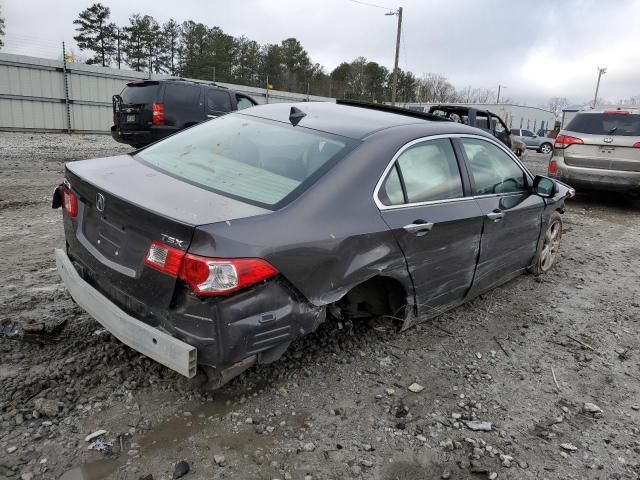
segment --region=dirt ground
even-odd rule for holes
[[[64,245],[60,211],[49,208],[52,189],[61,180],[64,162],[127,151],[108,137],[0,133],[0,330],[43,323],[47,333],[9,339],[0,335],[0,479],[137,479],[149,474],[155,479],[172,479],[177,461],[188,462],[187,479],[478,479],[638,479],[640,470],[640,203],[618,196],[579,196],[568,204],[560,260],[551,273],[542,277],[526,275],[432,321],[402,333],[383,320],[350,325],[329,320],[314,334],[293,346],[281,362],[252,369],[219,391],[208,392],[120,344],[71,301],[55,271],[52,249]],[[531,153],[526,161],[537,174],[545,172],[547,158]],[[90,443],[84,437],[99,430],[107,432]],[[414,382],[426,387],[416,394],[407,388]]]

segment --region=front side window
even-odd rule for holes
[[[135,158],[174,177],[227,196],[268,208],[278,208],[281,202],[286,203],[301,192],[348,151],[356,141],[349,139],[259,118],[233,113],[198,125],[152,145],[136,154]]]
[[[246,97],[240,95],[236,95],[237,103],[237,110],[241,110],[255,106],[254,105],[254,103]]]
[[[400,155],[381,188],[379,195],[380,201],[385,205],[397,205],[405,203],[415,203],[460,198],[464,196],[463,188],[460,174],[454,151],[449,139],[438,139],[427,141],[411,146]],[[404,183],[400,182],[400,175]]]
[[[534,136],[533,132],[532,132],[528,130],[522,130],[523,137],[524,136],[528,137],[532,137]]]
[[[485,140],[470,138],[461,139],[471,170],[477,195],[518,192],[525,190],[525,177],[523,171],[509,155],[496,145]]]

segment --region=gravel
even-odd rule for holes
[[[0,340],[0,478],[54,479],[78,466],[108,478],[171,478],[182,460],[190,466],[185,478],[263,478],[267,479],[398,478],[637,478],[640,474],[640,328],[640,284],[640,204],[619,196],[580,196],[567,205],[560,261],[549,275],[536,278],[527,274],[427,323],[399,333],[394,325],[382,319],[345,326],[328,320],[313,334],[294,344],[280,362],[251,369],[216,393],[205,390],[198,377],[191,382],[123,346],[71,301],[56,273],[51,250],[64,244],[59,211],[50,209],[51,190],[62,178],[64,161],[128,152],[109,137],[0,133],[0,279],[0,321],[29,325],[43,323],[48,333],[43,342]],[[85,436],[105,429],[99,439],[110,451],[88,451]],[[536,173],[545,173],[546,158],[532,153],[526,161]]]

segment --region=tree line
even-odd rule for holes
[[[151,16],[137,13],[130,16],[126,25],[119,26],[110,20],[110,9],[97,2],[81,12],[74,22],[77,34],[74,38],[80,49],[91,53],[86,63],[107,66],[128,67],[137,71],[224,82],[333,97],[383,102],[391,99],[392,70],[361,56],[350,62],[343,62],[330,72],[313,60],[297,38],[287,38],[278,43],[262,45],[246,36],[235,37],[226,33],[218,26],[213,27],[191,20],[179,23],[172,19],[160,24]],[[424,74],[418,78],[413,72],[398,70],[397,102],[458,102],[485,103],[496,99],[492,90],[467,87],[459,92],[444,76],[437,74]]]

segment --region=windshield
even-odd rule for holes
[[[346,153],[353,140],[322,133],[286,124],[238,114],[231,114],[201,124],[153,145],[139,153],[135,157],[172,176],[225,195],[268,208],[276,208],[294,198]]]
[[[640,115],[636,114],[610,113],[586,113],[584,114],[577,114],[567,125],[566,129],[570,131],[589,134],[604,135],[640,136]]]

